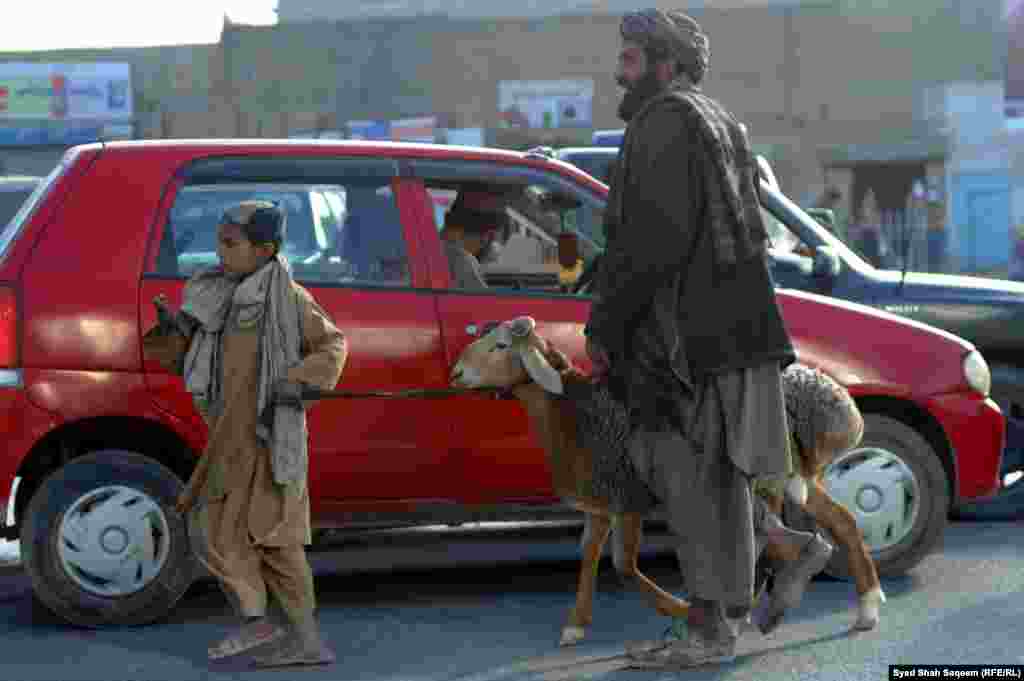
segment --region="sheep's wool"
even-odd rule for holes
[[[572,400],[577,410],[577,439],[580,446],[589,450],[593,458],[593,474],[590,482],[591,490],[577,490],[583,495],[606,500],[610,511],[617,513],[631,512],[648,513],[658,502],[648,487],[638,476],[628,455],[628,441],[630,430],[628,414],[625,404],[614,396],[606,383],[573,382],[566,385],[566,397]]]
[[[807,453],[818,443],[820,437],[828,433],[846,433],[852,428],[857,408],[847,390],[826,374],[817,369],[798,363],[792,363],[782,374],[783,387],[790,430]]]

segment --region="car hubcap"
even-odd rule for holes
[[[59,526],[58,553],[65,574],[82,589],[101,596],[114,597],[125,596],[143,589],[159,574],[170,553],[170,532],[166,516],[158,503],[142,491],[122,486],[109,486],[92,491],[78,499],[64,515]]]
[[[824,479],[827,490],[834,500],[846,507],[855,517],[867,545],[874,553],[896,545],[906,537],[913,527],[919,511],[921,495],[919,483],[910,467],[895,454],[885,449],[871,447],[854,449],[834,461],[825,471]]]

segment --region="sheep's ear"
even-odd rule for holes
[[[509,326],[512,336],[519,338],[523,338],[528,336],[533,332],[536,327],[536,322],[532,317],[526,316],[522,316],[514,319],[509,322]]]
[[[564,393],[564,387],[562,377],[551,365],[536,347],[531,344],[523,344],[519,349],[521,359],[524,367],[530,378],[547,392],[560,395]]]

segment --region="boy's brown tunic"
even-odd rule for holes
[[[268,586],[286,610],[313,608],[313,603],[291,602],[308,600],[312,597],[311,585],[295,584],[308,578],[294,572],[307,569],[303,547],[311,542],[310,506],[306,478],[283,487],[274,483],[270,452],[256,437],[258,379],[259,319],[240,322],[233,310],[223,334],[223,414],[209,421],[209,439],[205,450],[180,500],[190,509],[189,520],[197,539],[195,548],[201,561],[220,580],[244,615],[264,615]],[[288,370],[286,378],[324,389],[333,389],[339,379],[346,359],[345,338],[309,293],[298,284],[292,284],[301,308],[303,343],[301,364]],[[172,355],[184,352],[188,346],[180,336],[168,344]]]

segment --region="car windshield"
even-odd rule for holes
[[[809,215],[786,196],[763,181],[760,186],[761,200],[765,209],[762,214],[766,217],[766,227],[772,240],[774,249],[790,249],[800,241],[795,234],[812,232],[817,239],[833,249],[843,260],[854,263],[864,268],[873,267],[863,256]]]

